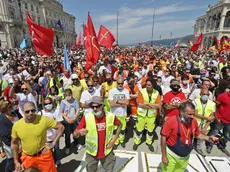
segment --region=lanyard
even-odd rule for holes
[[[186,138],[185,144],[188,144],[188,140],[190,132],[190,126],[188,129],[186,134],[185,129],[182,123],[182,128],[185,136]]]

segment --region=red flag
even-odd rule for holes
[[[41,26],[37,24],[33,21],[28,13],[27,14],[27,19],[28,27],[31,37],[32,42],[37,53],[42,55],[53,56],[53,49],[54,33],[53,29],[47,28],[43,26]]]
[[[86,49],[87,45],[87,34],[88,30],[87,32],[87,27],[88,26],[84,25],[83,38],[84,46]]]
[[[177,43],[174,48],[179,48],[180,40],[178,40]]]
[[[203,34],[201,33],[197,40],[195,44],[192,44],[194,45],[190,48],[189,52],[196,52],[198,50],[203,38]]]
[[[100,55],[100,48],[96,34],[94,28],[92,20],[90,16],[90,14],[88,11],[87,31],[87,42],[86,49],[87,53],[86,64],[86,70],[88,70],[94,65],[92,64],[96,64]]]
[[[78,37],[78,40],[76,44],[76,46],[80,45],[82,40],[82,36],[81,31]]]
[[[114,43],[115,39],[113,35],[108,29],[101,25],[100,28],[98,35],[98,40],[99,44],[109,49],[111,48],[113,43]]]

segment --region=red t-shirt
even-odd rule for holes
[[[97,155],[96,157],[100,159],[105,157],[104,152],[105,143],[106,135],[106,116],[104,115],[103,117],[99,118],[97,118],[95,117],[97,127],[98,135],[98,150]],[[84,118],[82,118],[78,127],[77,130],[79,130],[86,127],[86,125],[85,116],[82,117]],[[115,126],[119,126],[120,122],[117,117],[115,117],[114,124]]]
[[[176,103],[180,103],[184,100],[186,100],[186,98],[183,92],[179,92],[176,94],[171,91],[170,91],[166,93],[163,98],[163,103],[167,104]],[[167,117],[174,116],[179,114],[179,109],[177,108],[169,110],[166,111],[166,115]]]
[[[217,116],[219,119],[225,123],[230,124],[230,113],[229,115],[230,109],[230,97],[229,93],[225,92],[227,93],[223,93],[218,96],[216,102],[219,103],[220,103],[220,105],[217,110]]]
[[[166,136],[167,140],[167,144],[171,146],[175,145],[177,140],[178,127],[178,123],[175,115],[171,117],[167,118],[162,129],[161,134],[165,136]],[[188,135],[188,144],[192,143],[191,142],[191,130],[192,132],[193,137],[199,136],[200,132],[197,121],[194,119],[193,118],[192,125],[186,125],[182,123],[181,122],[180,128],[180,132],[181,140],[185,145],[186,143],[186,135]]]

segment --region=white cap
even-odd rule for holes
[[[78,79],[79,78],[77,74],[72,74],[71,77],[71,79]]]

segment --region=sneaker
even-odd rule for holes
[[[118,147],[118,145],[114,145],[113,148],[115,151]]]
[[[154,152],[154,148],[151,143],[150,145],[147,144],[149,148],[150,151],[153,152]]]
[[[56,167],[59,167],[61,165],[61,161],[59,160],[57,160],[56,163]]]
[[[221,151],[225,154],[230,157],[230,153],[225,149],[221,149]]]
[[[124,149],[125,147],[125,143],[124,142],[120,144]]]
[[[211,147],[207,147],[206,150],[207,153],[210,154],[212,149]]]
[[[206,156],[205,155],[201,149],[195,148],[194,149],[195,151],[202,156]]]
[[[70,152],[70,149],[68,148],[65,149],[65,153],[67,156]]]
[[[79,144],[77,147],[78,150],[80,150],[84,147],[83,146]]]
[[[133,150],[136,151],[139,145],[135,144],[133,146]]]

